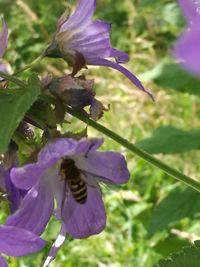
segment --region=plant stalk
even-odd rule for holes
[[[26,83],[25,83],[17,78],[13,76],[8,74],[9,73],[1,72],[0,70],[0,77],[4,79],[5,80],[12,82],[19,86],[19,87],[24,88],[27,86]]]

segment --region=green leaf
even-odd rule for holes
[[[173,254],[171,255],[171,259],[161,260],[156,267],[199,267],[200,265],[200,242],[198,239],[193,246],[183,248],[182,252],[181,252],[178,254]]]
[[[181,247],[190,245],[189,241],[186,239],[175,236],[177,235],[171,234],[168,237],[162,240],[155,245],[154,248],[156,251],[156,252],[160,254],[164,257],[168,257],[173,253],[178,252],[183,248]]]
[[[0,90],[0,155],[6,152],[8,144],[15,130],[24,116],[27,111],[37,98],[40,92],[40,81],[36,74],[32,74],[28,81],[27,88],[25,89],[16,90],[16,92],[9,92],[9,90]]]
[[[173,25],[178,25],[182,26],[183,22],[183,20],[181,14],[180,9],[177,3],[169,3],[163,6],[161,14],[162,14],[163,20],[164,20]]]
[[[156,154],[161,153],[165,154],[169,154],[182,153],[190,150],[199,149],[200,147],[200,130],[194,129],[190,131],[185,131],[172,126],[166,126],[164,127],[156,128],[151,137],[142,140],[137,142],[137,146],[143,149],[149,153]]]
[[[158,85],[166,89],[170,88],[176,90],[180,92],[186,92],[190,94],[200,95],[200,81],[197,77],[193,76],[184,70],[177,64],[166,59],[163,61],[150,71],[144,73],[139,76],[142,81],[149,80],[147,81],[152,80]]]
[[[155,210],[152,216],[152,218],[149,227],[149,232],[150,234],[154,234],[156,232],[163,230],[172,225],[173,225],[178,222],[182,219],[188,217],[192,218],[192,217],[200,215],[200,193],[194,190],[188,188],[184,190],[179,188],[170,193],[166,198],[162,200],[162,201]]]

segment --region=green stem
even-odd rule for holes
[[[24,88],[27,86],[26,83],[25,83],[17,78],[4,72],[1,72],[0,70],[0,77],[1,77],[6,80],[14,83],[19,86],[19,87]]]
[[[121,145],[140,157],[146,161],[154,166],[155,166],[162,170],[169,175],[173,177],[177,180],[182,182],[199,192],[200,192],[200,183],[197,181],[189,177],[174,169],[146,152],[140,149],[117,134],[100,124],[85,116],[79,112],[76,111],[69,107],[66,107],[66,111],[72,115],[90,126],[94,128],[105,135],[109,137]]]
[[[22,68],[14,73],[13,76],[14,76],[28,69],[32,68],[41,61],[44,57],[44,56],[42,53],[41,55],[34,60],[34,61],[27,65]]]

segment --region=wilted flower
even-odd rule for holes
[[[26,255],[34,253],[42,249],[45,245],[45,241],[36,235],[26,230],[11,226],[0,225],[0,253],[2,253],[9,256],[13,256],[17,257]],[[3,267],[8,267],[3,257],[0,254],[0,266]]]
[[[50,218],[54,211],[54,198],[58,204],[55,213],[56,217],[62,221],[62,227],[61,232],[67,233],[76,238],[85,238],[91,235],[98,234],[104,229],[106,221],[106,215],[102,198],[99,182],[114,184],[118,184],[127,183],[129,176],[129,172],[124,157],[118,153],[109,151],[105,152],[96,152],[97,148],[102,144],[103,140],[99,139],[82,139],[78,141],[71,139],[60,138],[51,143],[47,144],[40,152],[36,163],[28,164],[22,167],[12,169],[11,174],[11,178],[16,187],[27,190],[30,189],[22,201],[21,205],[16,213],[10,216],[7,221],[7,225],[11,225],[32,231],[34,233],[40,235],[44,230]],[[79,191],[73,192],[77,186]]]
[[[79,70],[87,65],[93,65],[110,67],[119,71],[124,74],[127,78],[139,88],[147,93],[152,97],[152,95],[147,91],[145,89],[135,75],[119,64],[128,62],[129,58],[127,54],[119,50],[112,48],[110,38],[111,24],[100,20],[92,21],[92,17],[96,7],[96,0],[79,0],[78,5],[74,13],[69,17],[65,14],[62,15],[57,24],[57,29],[52,42],[43,55],[51,57],[60,57],[66,60],[69,64],[73,66],[73,70],[72,74],[75,75]],[[105,58],[115,58],[116,62],[111,61]]]
[[[174,53],[175,57],[176,57],[180,60],[183,67],[195,74],[200,75],[200,49],[199,51],[200,43],[200,3],[199,1],[191,0],[179,0],[179,5],[181,6],[182,10],[187,22],[187,29],[185,30],[175,46]]]
[[[86,106],[90,106],[89,110],[89,114],[92,119],[97,120],[102,117],[103,113],[107,110],[100,101],[95,98],[95,93],[92,88],[93,86],[93,81],[91,80],[86,80],[82,77],[74,77],[70,75],[65,75],[65,76],[57,78],[48,79],[48,83],[44,84],[45,89],[48,89],[52,94],[57,96],[58,97],[62,100],[64,104],[71,106],[73,108],[81,110],[85,108]]]
[[[6,64],[2,63],[2,58],[4,54],[5,50],[7,46],[8,40],[8,29],[5,21],[2,17],[3,26],[2,31],[0,33],[0,71],[5,72],[7,71],[7,67]],[[4,80],[1,77],[0,76],[0,81]]]

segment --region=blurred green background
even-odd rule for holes
[[[199,125],[200,106],[199,101],[200,83],[198,79],[187,74],[177,66],[170,57],[173,44],[185,25],[176,1],[164,0],[98,0],[95,17],[112,22],[112,45],[130,54],[130,61],[125,66],[141,78],[147,88],[151,89],[156,99],[155,104],[144,94],[137,89],[117,71],[96,67],[92,67],[82,72],[90,79],[94,79],[97,98],[105,104],[110,104],[110,111],[106,113],[101,122],[109,128],[152,153],[173,167],[196,179],[200,179],[200,156],[199,152],[200,144]],[[91,237],[85,240],[67,240],[50,267],[121,267],[153,267],[161,258],[169,256],[171,252],[179,251],[183,246],[192,243],[200,235],[199,212],[199,196],[195,192],[188,190],[181,184],[127,151],[112,140],[106,139],[103,148],[121,152],[127,157],[131,178],[128,184],[120,187],[103,187],[103,193],[108,217],[106,229],[100,235]],[[0,12],[4,14],[10,30],[9,45],[4,58],[10,63],[13,71],[34,60],[43,50],[51,39],[56,27],[56,21],[68,5],[73,8],[77,1],[31,0],[0,0]],[[48,252],[51,243],[55,238],[59,230],[59,223],[52,220],[44,236],[50,241],[48,247],[38,254],[18,259],[10,259],[10,267],[26,267],[41,266]],[[61,60],[46,59],[34,69],[42,75],[49,73],[56,75],[61,75],[70,71],[66,63]],[[140,140],[149,138],[156,129],[164,126],[152,139],[146,142]],[[99,132],[89,129],[90,136],[101,136]],[[83,124],[75,122],[74,128],[82,128]],[[26,72],[21,77],[26,78],[30,72]],[[191,133],[192,128],[196,131]]]

